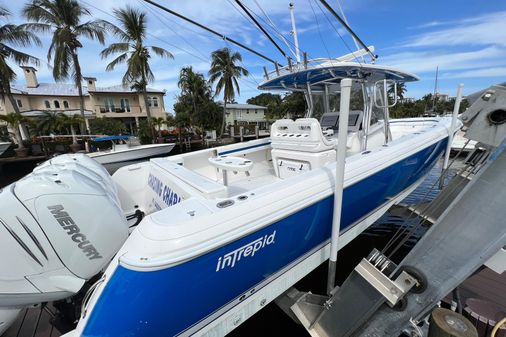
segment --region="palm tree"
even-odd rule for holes
[[[61,121],[63,125],[68,126],[70,127],[72,138],[72,143],[74,144],[78,144],[75,129],[74,127],[83,123],[82,117],[80,115],[76,115],[76,114],[70,116],[65,114],[61,114]]]
[[[161,129],[162,125],[166,124],[166,120],[164,118],[160,117],[154,117],[156,118],[152,118],[152,120],[153,126],[157,128],[159,138],[161,135]]]
[[[16,25],[8,23],[0,27],[0,96],[4,102],[6,98],[9,100],[15,113],[20,114],[19,108],[13,96],[10,83],[16,78],[16,74],[7,62],[11,61],[19,65],[32,63],[30,64],[39,65],[39,59],[15,49],[10,46],[19,47],[27,47],[33,44],[40,46],[42,41],[32,32],[27,29],[28,25]],[[0,18],[9,18],[11,14],[7,9],[0,7]],[[22,141],[18,141],[18,146],[20,149],[24,148]],[[19,118],[20,124],[24,118]]]
[[[220,136],[222,135],[225,129],[226,104],[235,98],[235,91],[240,96],[240,90],[238,80],[242,75],[246,76],[250,73],[246,69],[240,66],[236,65],[236,62],[242,62],[242,58],[239,52],[231,53],[230,48],[223,48],[213,52],[211,55],[212,59],[211,63],[211,67],[208,74],[210,75],[209,81],[212,83],[216,83],[215,95],[219,95],[223,89],[224,101],[222,126]]]
[[[191,121],[196,118],[198,119],[199,113],[197,110],[197,105],[201,105],[201,104],[207,97],[211,98],[211,89],[206,80],[205,79],[203,74],[194,72],[191,66],[187,67],[183,67],[180,72],[180,78],[179,76],[178,86],[181,90],[181,97],[188,96],[190,101],[192,112],[189,116]]]
[[[48,111],[44,111],[41,117],[39,117],[36,126],[37,131],[41,134],[46,134],[56,133],[60,132],[64,125],[64,115],[60,112]]]
[[[404,95],[406,92],[407,91],[406,86],[404,82],[398,82],[397,85],[397,99],[402,100],[404,97]],[[395,91],[395,84],[391,84],[388,89],[388,95],[393,98]]]
[[[0,120],[6,122],[8,126],[12,129],[14,136],[15,139],[18,146],[18,149],[24,149],[22,136],[19,128],[22,123],[26,121],[26,118],[20,114],[15,112],[12,112],[5,115],[0,115]]]
[[[79,39],[86,38],[94,40],[98,40],[100,44],[104,44],[105,40],[106,30],[114,28],[111,24],[103,20],[98,20],[84,21],[85,17],[91,16],[91,12],[76,0],[34,0],[23,7],[23,13],[26,18],[35,22],[26,25],[35,32],[39,32],[52,33],[52,40],[47,54],[48,62],[52,62],[53,76],[56,81],[62,81],[71,77],[76,85],[80,99],[80,111],[83,122],[85,117],[84,112],[84,99],[82,87],[82,73],[78,54],[78,50],[83,47]]]
[[[106,68],[107,71],[112,71],[117,65],[125,63],[128,65],[122,81],[125,86],[129,85],[142,95],[146,108],[146,114],[149,127],[152,128],[151,114],[147,94],[147,84],[156,80],[149,64],[149,60],[151,56],[150,51],[159,57],[172,59],[173,55],[168,51],[160,47],[154,46],[147,46],[145,43],[147,32],[147,26],[146,13],[128,6],[121,9],[116,9],[112,12],[120,23],[120,27],[115,27],[112,31],[119,41],[110,45],[101,52],[101,57],[106,58],[112,55],[119,54],[116,58],[109,63]]]

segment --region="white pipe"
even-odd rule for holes
[[[337,149],[336,168],[334,196],[333,216],[329,265],[327,288],[327,292],[329,295],[335,284],[336,265],[338,250],[338,245],[340,230],[344,181],[345,161],[347,146],[349,113],[352,79],[341,79],[341,85],[340,108],[339,116],[338,139]]]
[[[296,60],[298,64],[301,62],[300,56],[300,52],[299,48],[298,39],[295,21],[294,12],[294,4],[292,3],[289,4],[290,16],[291,16],[292,32],[294,37],[295,49],[296,56]]]
[[[464,84],[460,83],[458,87],[456,99],[452,116],[451,126],[449,134],[448,142],[445,154],[443,166],[443,170],[446,170],[448,166],[449,159],[450,153],[455,131],[455,129],[457,122],[457,117],[459,112],[460,106],[462,99]]]

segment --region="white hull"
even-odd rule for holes
[[[132,147],[124,150],[112,151],[103,151],[99,152],[89,153],[87,155],[102,164],[107,164],[130,161],[142,159],[160,155],[167,154],[174,148],[175,144],[171,143],[166,144],[158,144],[144,145]]]

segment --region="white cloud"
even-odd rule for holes
[[[441,51],[412,51],[399,53],[386,56],[381,58],[381,63],[393,66],[397,68],[416,73],[430,72],[434,72],[439,65],[440,71],[459,70],[479,67],[484,65],[489,66],[498,66],[506,63],[506,48],[496,47],[486,47],[475,51],[455,52],[450,52],[445,50]]]
[[[506,65],[501,67],[495,67],[475,69],[454,73],[443,73],[440,78],[473,78],[496,77],[500,77],[504,79],[506,78]]]
[[[506,46],[506,40],[504,37],[506,30],[506,11],[464,19],[457,22],[450,28],[443,29],[430,32],[414,37],[412,41],[407,42],[402,46],[409,47],[447,46],[450,45],[485,45],[489,44]],[[441,25],[444,23],[438,22],[431,25]]]

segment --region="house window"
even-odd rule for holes
[[[54,107],[57,109],[61,108],[60,107],[60,105],[59,101],[56,100],[52,103],[54,103]]]
[[[114,99],[112,98],[106,98],[104,99],[105,103],[105,108],[106,112],[115,112]]]
[[[124,112],[128,112],[132,111],[130,109],[129,100],[125,98],[120,99],[121,109]]]
[[[158,101],[158,97],[154,97],[154,96],[152,97],[148,97],[148,105],[151,107],[157,107],[159,106]]]
[[[17,99],[17,103],[18,107],[22,108],[20,107],[24,106],[22,105],[22,101],[19,99]]]
[[[63,103],[65,109],[69,109],[69,105],[68,101],[64,100]]]
[[[50,109],[51,105],[50,107],[50,102],[47,100],[45,100],[44,103],[46,109]]]
[[[255,110],[255,114],[259,113],[258,112],[258,110]]]

